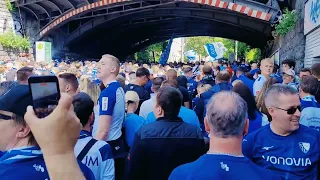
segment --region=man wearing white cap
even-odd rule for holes
[[[126,117],[123,126],[125,129],[125,134],[126,140],[128,147],[131,147],[133,142],[136,131],[142,126],[145,121],[145,119],[138,115],[134,113],[138,108],[139,106],[140,98],[139,100],[139,95],[134,91],[127,91],[125,95],[126,107]]]
[[[294,87],[297,91],[297,86],[298,84],[294,82],[295,78],[295,74],[294,70],[290,69],[286,69],[288,70],[283,71],[283,84],[284,84]]]

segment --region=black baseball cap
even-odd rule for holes
[[[28,85],[17,85],[7,92],[7,93],[0,97],[0,110],[4,111],[11,112],[22,117],[24,117],[25,114],[28,106],[33,104],[32,99],[31,93],[30,93]],[[1,115],[1,119],[9,120],[12,118],[10,117],[6,117],[3,115]]]

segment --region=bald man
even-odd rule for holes
[[[274,61],[272,59],[268,58],[267,59],[263,59],[261,62],[261,66],[260,67],[261,73],[255,81],[253,85],[253,92],[254,96],[257,96],[259,94],[263,87],[265,83],[270,77],[271,73],[272,75],[274,65]]]
[[[187,108],[190,108],[190,100],[188,91],[185,87],[181,86],[179,86],[179,90],[183,96],[183,103],[182,105]],[[166,74],[166,80],[177,80],[177,71],[173,69],[169,69]]]
[[[123,89],[120,83],[116,81],[116,78],[119,73],[120,65],[119,60],[115,57],[111,55],[104,55],[99,62],[98,67],[98,72],[97,77],[102,81],[106,88],[101,92],[99,99],[99,117],[96,117],[94,122],[93,129],[95,139],[99,140],[103,140],[108,142],[112,148],[113,154],[115,160],[116,172],[115,176],[123,176],[122,167],[118,167],[119,163],[121,165],[118,158],[122,158],[121,154],[125,154],[125,153],[121,130],[123,121],[125,117],[125,94]]]

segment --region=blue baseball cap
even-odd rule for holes
[[[0,98],[0,110],[4,111],[11,112],[22,117],[24,117],[25,114],[28,106],[33,104],[32,99],[31,93],[30,93],[28,85],[19,85],[21,84],[17,85],[10,90]],[[9,120],[13,118],[10,117],[4,117],[7,115],[1,115],[1,119]]]

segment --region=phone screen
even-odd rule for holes
[[[36,114],[39,118],[43,118],[47,116],[54,110],[58,103],[60,96],[58,88],[58,84],[55,82],[41,82],[37,83],[30,83],[30,88],[32,92],[33,106],[34,110]]]

